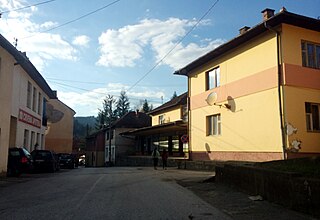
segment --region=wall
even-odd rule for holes
[[[190,109],[190,123],[192,159],[195,160],[233,160],[231,159],[254,161],[281,159],[283,150],[282,148],[280,122],[279,106],[277,88],[277,74],[276,43],[275,34],[271,32],[257,37],[246,44],[203,66],[191,74],[189,81]],[[221,115],[221,135],[211,136],[206,136],[206,116],[214,115],[220,113]],[[205,76],[207,71],[218,66],[220,67],[220,87],[213,89],[209,91],[205,91],[206,83]],[[218,96],[217,105],[209,106],[206,102],[206,97],[212,92],[216,92]],[[230,110],[218,105],[223,105],[228,104],[231,106]]]
[[[73,135],[73,119],[75,112],[59,100],[57,99],[52,99],[48,102],[54,107],[53,111],[56,112],[58,111],[63,114],[62,119],[54,123],[51,123],[48,127],[48,131],[45,137],[46,141],[46,149],[48,149],[61,153],[72,153]]]
[[[1,108],[0,119],[0,174],[6,172],[7,168],[7,159],[9,143],[10,129],[10,125],[11,103],[11,94],[13,90],[12,85],[13,78],[12,75],[15,60],[0,46],[0,104]]]
[[[174,109],[170,109],[163,113],[154,115],[152,117],[152,126],[159,125],[159,117],[160,115],[164,115],[165,121],[165,123],[173,122],[176,121],[181,120],[182,116],[181,115],[181,110],[180,106],[176,106]]]
[[[301,45],[302,40],[320,44],[320,32],[313,31],[289,25],[283,25],[282,44],[283,54],[283,60],[284,64],[283,68],[284,76],[284,82],[285,86],[283,95],[285,100],[284,107],[286,124],[293,132],[290,133],[287,138],[287,147],[292,150],[293,143],[297,142],[301,143],[299,153],[320,153],[320,132],[308,132],[306,128],[305,102],[316,103],[320,104],[320,70],[302,66]]]

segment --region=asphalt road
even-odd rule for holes
[[[188,177],[199,178],[211,175],[201,172],[170,170],[154,170],[151,168],[114,167],[110,168],[82,168],[71,170],[63,170],[59,172],[51,174],[36,174],[26,175],[19,178],[8,179],[0,184],[0,220],[13,219],[116,219],[144,219],[230,219],[230,217],[212,206],[197,196],[188,189],[177,184],[175,180],[181,180],[188,179]]]

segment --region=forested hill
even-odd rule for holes
[[[91,133],[95,128],[96,122],[96,118],[93,116],[89,116],[87,117],[74,117],[74,136],[77,137],[86,137],[88,133]]]

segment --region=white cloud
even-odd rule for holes
[[[0,20],[0,32],[6,37],[8,41],[13,42],[14,38],[18,39],[18,44],[17,49],[21,51],[26,51],[28,56],[33,64],[41,71],[49,60],[55,59],[68,60],[77,60],[77,50],[73,48],[71,44],[64,40],[60,35],[48,33],[40,33],[44,30],[57,25],[57,23],[51,21],[47,21],[39,24],[34,22],[31,20],[32,12],[36,11],[36,6],[22,11],[15,11],[4,14]],[[23,7],[25,2],[22,0],[0,0],[2,5],[9,10]]]
[[[99,38],[100,50],[101,54],[97,64],[98,65],[109,67],[131,67],[135,66],[137,61],[143,56],[144,49],[148,46],[154,51],[157,61],[161,60],[177,43],[187,32],[190,28],[196,24],[196,19],[189,20],[174,18],[170,18],[164,21],[156,19],[145,19],[139,22],[138,24],[125,26],[117,30],[111,29],[106,30]],[[194,43],[184,45],[180,43],[170,55],[166,57],[163,63],[170,66],[174,69],[180,68],[201,55],[213,49],[222,43],[222,40],[214,40],[212,41],[207,41],[206,45],[202,46]],[[210,20],[204,20],[198,25],[210,25]]]
[[[89,44],[90,38],[88,36],[84,35],[79,35],[81,36],[76,36],[72,42],[75,45],[84,47],[88,47],[88,42]]]
[[[113,95],[116,100],[119,96],[121,91],[130,87],[130,86],[119,83],[109,83],[105,87],[101,88],[97,88],[90,91],[80,92],[68,92],[58,91],[58,98],[67,105],[76,111],[76,116],[91,116],[89,115],[97,116],[98,112],[98,109],[102,109],[103,105],[102,106],[103,101],[108,94]],[[132,108],[140,103],[140,99],[141,100],[147,99],[149,103],[155,106],[159,105],[161,101],[161,97],[165,97],[165,93],[161,89],[153,88],[152,89],[140,87],[137,91],[130,91],[126,93],[128,97]]]

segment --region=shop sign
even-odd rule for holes
[[[20,121],[33,126],[39,128],[41,128],[41,120],[24,111],[20,109],[19,110],[19,121]]]

